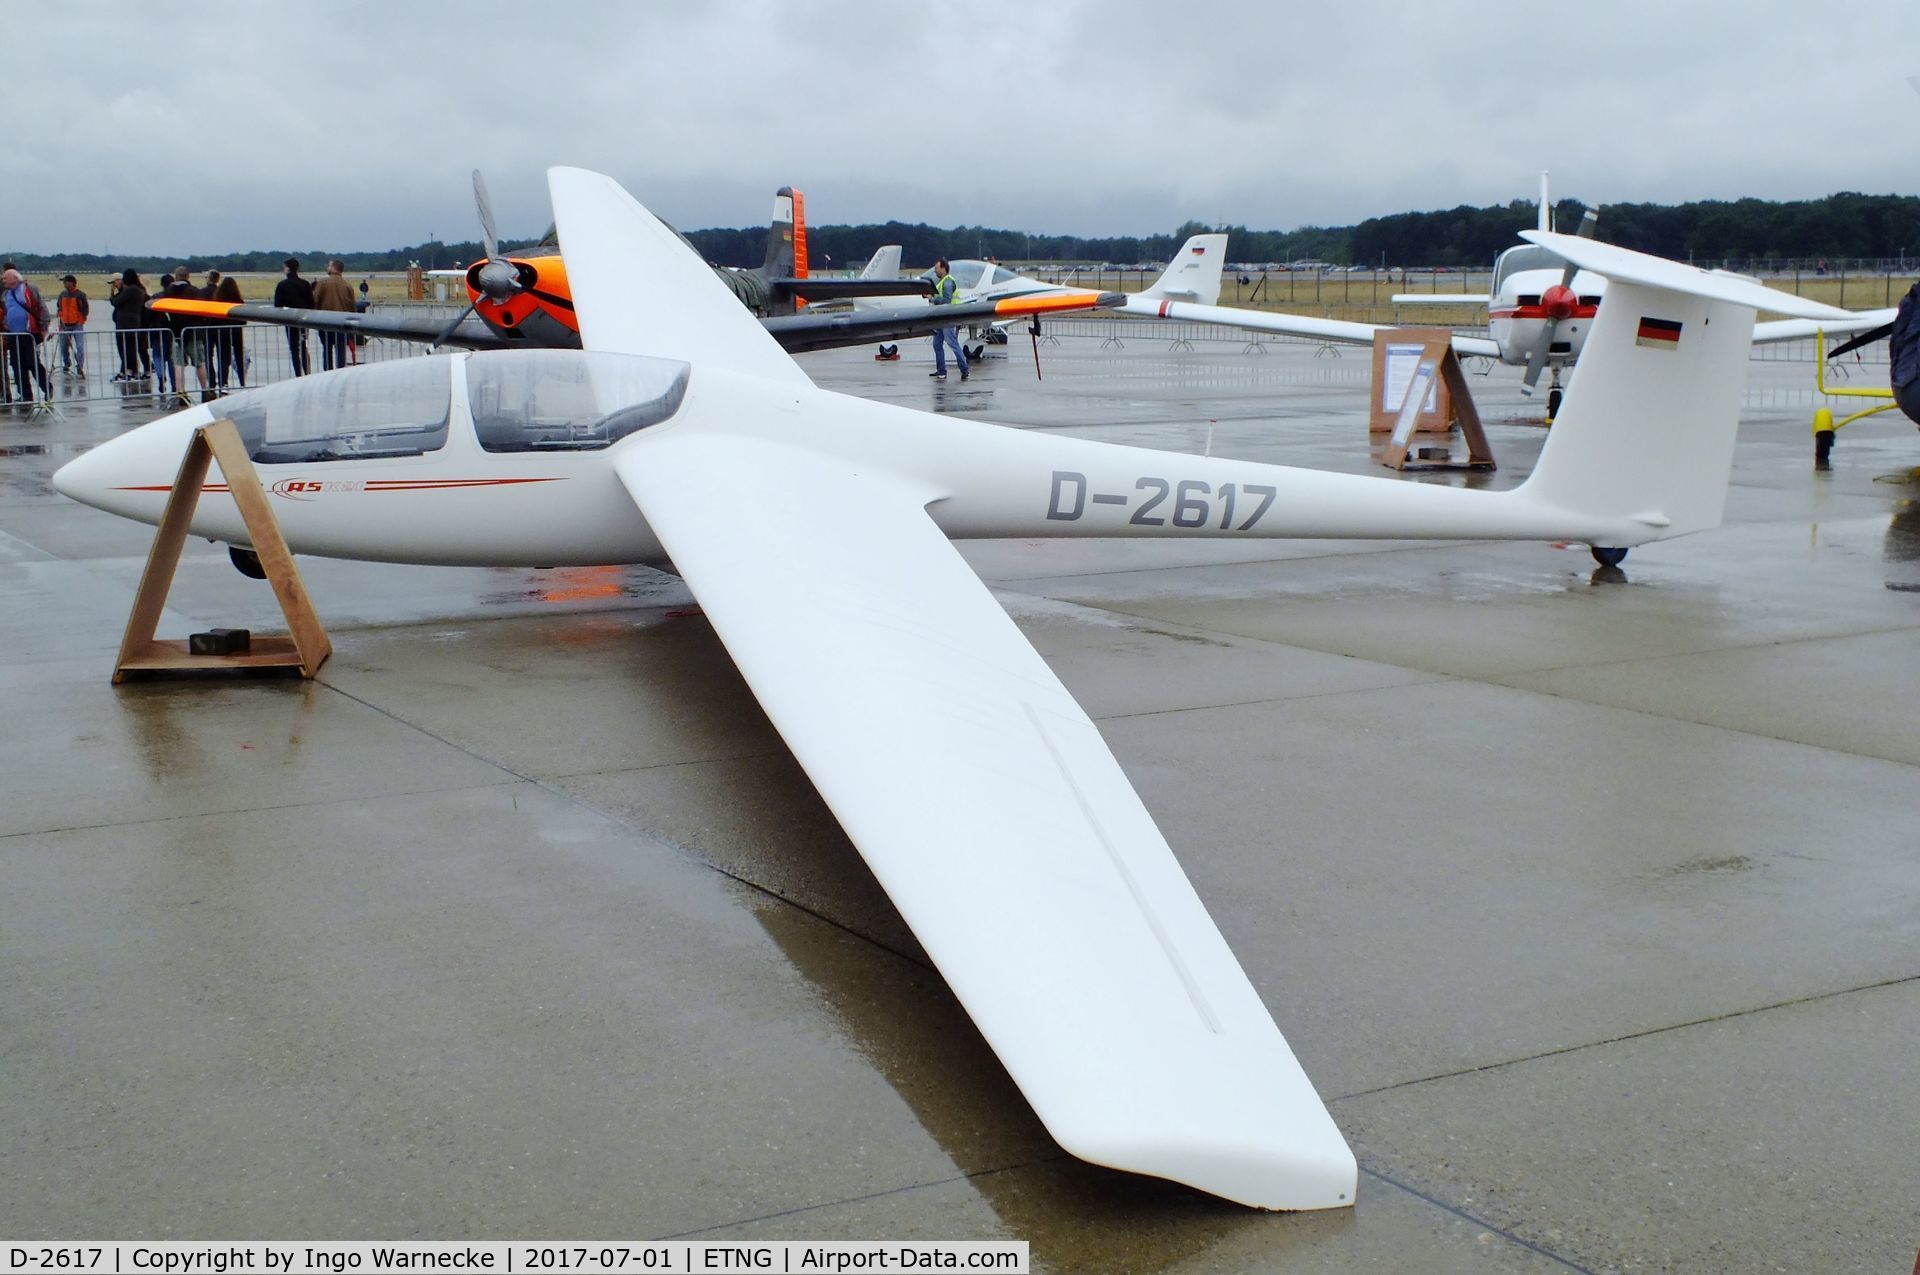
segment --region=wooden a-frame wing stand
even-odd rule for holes
[[[304,678],[312,678],[331,652],[330,643],[317,617],[249,457],[231,419],[220,419],[195,430],[165,508],[131,613],[112,680],[119,684],[133,671],[298,668]],[[155,633],[211,460],[217,461],[289,627],[290,636],[252,638],[249,651],[222,655],[194,655],[185,640],[156,640]]]

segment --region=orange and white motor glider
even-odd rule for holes
[[[1612,283],[1576,374],[1579,389],[1525,484],[1508,491],[1473,490],[1130,447],[927,413],[820,390],[682,241],[604,175],[559,167],[549,179],[584,349],[461,353],[377,363],[288,381],[180,412],[108,441],[58,470],[53,483],[69,497],[140,521],[158,521],[192,431],[218,414],[235,420],[295,552],[400,562],[505,565],[667,562],[682,575],[766,712],[1047,1129],[1071,1153],[1101,1165],[1172,1179],[1247,1205],[1280,1210],[1351,1206],[1356,1160],[1274,1021],[1289,1012],[1285,971],[1265,971],[1271,1005],[1248,978],[1098,730],[950,543],[951,538],[1070,536],[1181,538],[1349,537],[1583,541],[1608,551],[1716,526],[1723,510],[1756,306],[1788,306],[1814,319],[1834,313],[1752,283],[1565,236],[1532,237]],[[207,492],[192,517],[192,533],[244,545],[246,529],[229,495]]]

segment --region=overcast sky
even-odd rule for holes
[[[906,221],[1086,234],[1162,233],[1189,219],[1271,228],[1347,223],[1378,214],[1532,197],[1540,168],[1553,169],[1555,195],[1596,202],[1815,197],[1841,190],[1916,193],[1920,6],[1914,0],[1816,5],[1777,2],[1413,3],[1155,3],[1139,0],[740,2],[332,0],[316,5],[251,0],[14,0],[5,7],[9,95],[24,125],[10,129],[0,207],[0,248],[182,254],[269,247],[363,249],[476,236],[468,172],[484,169],[503,236],[532,236],[548,222],[544,168],[562,162],[608,171],[661,216],[684,228],[764,224],[774,188],[802,188],[814,223]]]

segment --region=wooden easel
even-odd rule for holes
[[[1369,425],[1382,464],[1395,469],[1453,469],[1492,470],[1497,467],[1447,328],[1401,328],[1375,332],[1373,350],[1373,389]],[[1465,460],[1453,459],[1451,437],[1457,427],[1469,450]]]
[[[271,511],[253,465],[231,419],[220,419],[195,430],[165,508],[131,612],[112,681],[118,685],[133,671],[164,672],[298,668],[304,678],[312,678],[332,650]],[[247,652],[224,655],[193,655],[184,640],[157,640],[154,636],[211,460],[217,461],[290,629],[290,637],[252,638]]]

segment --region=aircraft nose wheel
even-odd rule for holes
[[[1564,396],[1561,387],[1552,387],[1549,392],[1547,400],[1547,416],[1550,421],[1557,419],[1559,415]]]
[[[1590,546],[1591,554],[1595,561],[1604,567],[1617,567],[1627,555],[1629,550],[1623,547],[1612,547]]]

